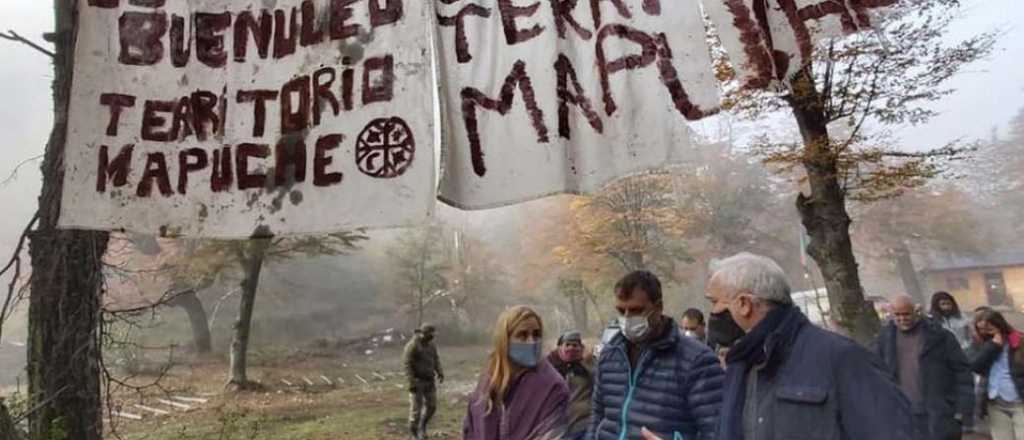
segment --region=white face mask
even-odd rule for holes
[[[651,327],[649,318],[651,314],[637,316],[619,316],[619,326],[625,338],[630,341],[635,343],[644,339],[649,334]]]

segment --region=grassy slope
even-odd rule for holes
[[[372,358],[296,358],[264,363],[251,368],[250,376],[267,386],[267,391],[232,394],[221,393],[227,366],[217,361],[176,368],[162,382],[172,395],[202,396],[211,400],[199,408],[162,417],[147,416],[142,422],[118,418],[117,435],[129,440],[212,439],[315,439],[405,439],[408,409],[408,397],[402,377],[398,350],[391,350]],[[484,348],[441,348],[449,381],[440,387],[439,410],[432,424],[431,439],[461,439],[461,422],[465,409],[465,395],[471,391],[485,352]],[[162,393],[151,389],[141,399],[135,394],[119,394],[118,402],[123,404],[125,413],[145,414],[132,406],[133,402],[160,408],[167,408],[155,401]],[[322,373],[333,380],[341,375],[346,381],[344,385],[328,387],[318,378]],[[304,375],[318,384],[313,387],[301,387]],[[283,377],[297,386],[288,387],[280,381]],[[371,382],[367,386],[356,378],[357,374]],[[385,376],[386,381],[374,376],[374,371]]]

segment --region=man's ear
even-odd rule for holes
[[[753,314],[755,304],[753,298],[749,295],[743,295],[741,294],[738,298],[740,305],[740,309],[741,315],[745,317]]]

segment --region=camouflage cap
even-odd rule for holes
[[[581,332],[574,330],[570,330],[562,333],[558,340],[558,345],[562,345],[567,342],[575,342],[582,343],[582,339]]]

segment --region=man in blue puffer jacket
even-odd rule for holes
[[[618,282],[615,289],[620,331],[601,351],[596,370],[591,419],[587,438],[591,440],[627,440],[641,439],[641,429],[646,429],[667,439],[714,440],[722,397],[723,372],[715,355],[709,348],[695,339],[684,337],[675,322],[663,314],[661,284],[656,276],[647,271],[639,271],[628,275]]]

